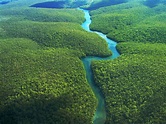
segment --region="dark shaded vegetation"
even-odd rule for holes
[[[88,6],[90,7],[86,7],[86,9],[91,10],[100,9],[98,8],[108,6],[120,4],[127,2],[129,0],[95,0]]]
[[[93,116],[97,105],[97,101],[86,79],[85,71],[81,60],[79,59],[87,55],[107,56],[111,54],[108,49],[107,45],[104,40],[95,34],[86,32],[81,28],[80,24],[84,21],[83,14],[81,11],[74,9],[43,9],[27,8],[27,6],[14,6],[16,3],[7,4],[8,7],[4,7],[0,8],[0,76],[0,109],[0,124],[9,124],[18,123],[27,124],[31,123],[40,124],[52,123],[63,124],[75,123],[82,124],[88,124],[92,123]],[[23,1],[21,1],[16,4],[21,5]]]
[[[93,115],[96,104],[95,99],[91,90],[88,84],[85,79],[85,73],[81,61],[78,57],[82,55],[77,51],[62,49],[42,48],[37,44],[33,41],[25,39],[5,39],[0,41],[0,71],[1,69],[0,78],[0,92],[1,90],[0,97],[1,101],[0,104],[1,107],[0,112],[0,124],[25,123],[34,123],[38,124],[45,123],[62,123],[60,124],[69,123],[90,123]]]
[[[91,12],[92,16],[92,20],[91,29],[101,31],[107,34],[108,37],[115,40],[115,41],[122,42],[126,41],[145,42],[152,42],[165,43],[166,35],[166,24],[165,26],[166,12],[165,6],[164,4],[160,4],[157,6],[153,8],[149,8],[141,4],[141,3],[130,2],[125,4],[115,6],[102,8]]]
[[[7,124],[19,123],[26,124],[32,123],[39,124],[53,123],[62,124],[88,124],[92,123],[92,119],[97,105],[97,101],[85,78],[85,71],[82,63],[81,58],[87,55],[106,56],[111,54],[108,50],[105,41],[95,34],[84,31],[80,25],[84,20],[82,12],[75,9],[43,9],[29,8],[27,7],[45,0],[28,0],[15,3],[6,4],[5,6],[0,8],[0,87],[0,124]],[[120,43],[117,47],[122,56],[117,59],[112,61],[93,61],[92,67],[96,84],[100,87],[104,95],[106,103],[107,117],[106,124],[131,124],[136,123],[141,124],[150,124],[148,123],[162,124],[166,124],[166,96],[166,87],[165,83],[166,77],[166,55],[165,50],[166,28],[165,21],[166,17],[164,4],[158,4],[152,8],[143,5],[141,1],[140,3],[130,2],[109,7],[105,7],[91,12],[92,16],[92,29],[101,31],[107,34],[110,38],[125,43]],[[97,2],[93,4],[99,5]]]
[[[0,4],[3,4],[1,5],[6,4],[7,4],[14,1],[18,1],[16,0],[0,0]]]
[[[153,7],[157,6],[158,4],[162,3],[166,4],[166,0],[147,0],[144,2],[144,6],[145,5],[152,8]]]
[[[47,8],[76,8],[81,6],[87,4],[87,0],[74,0],[76,1],[70,0],[60,0],[62,1],[56,0],[58,1],[54,0],[56,1],[51,1],[47,2],[37,3],[33,5],[30,6],[32,7]]]
[[[0,4],[6,4],[10,2],[11,1],[0,1]]]
[[[65,2],[66,1],[50,1],[52,2],[47,2],[39,3],[32,5],[31,6],[31,7],[44,8],[64,8]]]
[[[106,103],[107,119],[106,124],[147,124],[151,123],[158,124],[166,124],[166,94],[165,90],[166,86],[165,84],[166,78],[166,55],[165,51],[166,47],[165,43],[166,35],[166,23],[165,25],[166,13],[165,6],[164,2],[160,2],[155,6],[151,8],[144,5],[142,1],[139,2],[134,1],[114,6],[101,8],[97,10],[91,11],[92,18],[92,22],[91,29],[101,31],[106,34],[110,38],[123,43],[119,43],[117,47],[119,52],[122,53],[120,57],[114,60],[102,61],[92,61],[92,68],[96,84],[100,87],[104,95]]]
[[[96,84],[100,87],[104,95],[106,101],[107,119],[106,124],[118,124],[116,123],[131,124],[135,123],[144,124],[154,123],[157,124],[165,124],[166,122],[166,93],[165,89],[166,87],[165,83],[166,77],[165,78],[166,72],[166,52],[165,54],[166,44],[153,44],[147,43],[149,44],[139,43],[133,43],[127,42],[129,43],[122,43],[118,44],[118,49],[122,54],[119,58],[115,60],[105,61],[93,61],[92,66]]]

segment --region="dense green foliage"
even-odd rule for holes
[[[166,86],[166,76],[165,78],[166,72],[166,52],[165,54],[166,44],[153,44],[133,43],[127,42],[129,43],[123,43],[117,46],[119,50],[122,54],[118,59],[107,61],[95,61],[92,63],[92,67],[96,84],[100,87],[104,95],[106,103],[107,115],[107,119],[106,124],[134,124],[132,123],[141,124],[165,124],[166,122],[166,90],[165,92]]]
[[[0,124],[12,124],[14,123],[29,124],[33,123],[38,124],[88,124],[92,123],[92,119],[97,105],[97,101],[90,87],[87,82],[85,72],[81,58],[87,55],[103,56],[107,56],[111,54],[108,50],[106,42],[96,34],[87,32],[82,29],[80,25],[84,20],[82,12],[76,9],[43,9],[28,7],[39,2],[44,2],[47,0],[19,0],[0,7],[0,100]],[[166,47],[165,43],[166,35],[166,17],[165,4],[155,4],[152,9],[147,3],[142,0],[129,0],[130,2],[113,6],[105,7],[91,12],[92,18],[92,23],[91,28],[106,33],[108,37],[117,41],[131,41],[119,44],[117,48],[122,55],[115,60],[103,61],[93,61],[92,66],[95,82],[100,88],[105,98],[106,103],[107,119],[106,124],[131,124],[135,123],[140,124],[147,124],[152,123],[159,124],[166,124],[166,110],[166,87],[165,83],[166,77],[166,55],[165,51]],[[105,0],[82,0],[92,4],[88,9],[95,9],[107,5],[111,1]],[[68,4],[72,4],[73,0],[68,0]],[[120,0],[118,1],[126,2],[126,0]],[[147,44],[139,42],[148,42]],[[113,0],[116,4],[117,0]],[[149,43],[154,41],[154,44]]]
[[[0,123],[2,124],[25,123],[23,124],[32,123],[38,124],[53,123],[63,124],[71,123],[75,123],[90,124],[94,111],[96,105],[95,98],[85,78],[85,72],[83,68],[83,65],[79,57],[83,55],[77,51],[70,50],[64,49],[42,48],[37,44],[31,40],[21,39],[5,39],[0,41],[0,71],[1,69],[0,78],[0,100]]]
[[[162,57],[166,56],[166,54],[165,49],[166,45],[161,43],[156,43],[152,44],[150,43],[140,43],[128,42],[124,42],[122,43],[121,43],[117,45],[117,50],[118,48],[119,53],[127,55],[128,54],[140,54],[147,55],[151,55],[156,57],[157,56],[164,56]]]
[[[60,23],[62,22],[54,23],[33,22],[31,21],[18,21],[16,22],[12,20],[9,20],[2,23],[2,32],[4,32],[1,37],[14,37],[25,38],[29,38],[35,41],[40,44],[45,46],[59,48],[63,48],[78,49],[87,55],[97,55],[97,56],[101,55],[105,56],[110,54],[109,50],[104,48],[107,48],[107,45],[105,41],[96,34],[88,33],[83,30],[80,25],[72,23]]]
[[[166,35],[166,12],[164,4],[157,4],[151,8],[144,6],[144,2],[140,1],[134,1],[123,4],[114,6],[105,7],[91,12],[92,18],[92,24],[91,26],[92,30],[96,30],[101,31],[106,34],[110,38],[122,43],[118,44],[117,48],[121,55],[120,57],[114,60],[104,61],[92,61],[92,69],[94,74],[95,82],[101,89],[105,98],[107,114],[107,119],[106,124],[134,124],[132,123],[141,124],[153,124],[151,123],[160,124],[166,124],[166,94],[165,90],[166,86],[166,76],[166,55],[165,51],[166,47],[165,43]]]
[[[98,30],[103,32],[107,34],[107,36],[119,42],[127,41],[144,42],[154,42],[165,43],[166,35],[166,22],[165,24],[166,18],[166,8],[165,10],[166,5],[162,4],[160,4],[154,8],[150,8],[145,6],[141,3],[130,2],[124,4],[102,8],[91,12],[92,16],[92,22],[91,29],[94,30]]]
[[[84,20],[82,12],[76,9],[47,9],[27,8],[33,3],[32,0],[20,0],[0,7],[0,82],[0,124],[11,124],[15,123],[30,124],[34,123],[37,124],[67,124],[71,123],[82,124],[88,124],[92,123],[93,116],[97,105],[97,101],[87,81],[81,58],[87,55],[107,56],[111,54],[108,49],[105,41],[96,34],[87,32],[82,29],[80,25]]]
[[[106,42],[96,34],[88,33],[82,29],[80,25],[83,20],[83,14],[82,12],[75,9],[59,9],[61,10],[55,9],[37,9],[24,7],[24,8],[20,7],[16,7],[18,8],[3,9],[0,14],[2,18],[0,22],[0,34],[1,38],[6,38],[10,37],[13,38],[26,38],[31,39],[42,45],[49,47],[60,48],[78,49],[83,52],[84,52],[85,55],[89,55],[106,56],[112,54],[108,51]]]

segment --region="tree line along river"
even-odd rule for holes
[[[104,39],[107,43],[109,48],[112,52],[112,56],[107,57],[103,58],[100,57],[90,56],[83,58],[82,61],[84,65],[84,67],[86,71],[86,76],[87,80],[93,91],[98,101],[98,103],[95,114],[94,113],[93,124],[104,124],[106,119],[106,115],[105,104],[104,98],[101,92],[100,91],[100,90],[95,84],[91,68],[90,65],[91,67],[91,61],[94,60],[109,60],[114,59],[118,57],[120,55],[116,49],[117,42],[116,44],[116,42],[109,39],[108,39],[106,35],[100,32],[95,31],[91,31],[89,25],[90,27],[91,22],[91,18],[88,10],[80,9],[81,10],[84,12],[86,21],[81,25],[83,29],[89,32],[95,33],[97,34]]]

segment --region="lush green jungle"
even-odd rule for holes
[[[81,58],[88,56],[97,56],[104,57],[112,54],[109,50],[105,41],[95,33],[85,32],[80,25],[85,21],[83,12],[76,8],[80,6],[90,10],[92,22],[89,28],[105,33],[109,38],[118,42],[117,48],[121,55],[117,59],[111,60],[93,61],[91,66],[96,84],[101,90],[105,99],[107,116],[105,124],[166,124],[166,55],[166,22],[166,4],[165,0],[83,0],[79,2],[74,0],[62,0],[63,5],[60,3],[60,9],[50,7],[42,8],[33,6],[40,3],[45,2],[49,5],[50,0],[0,0],[0,100],[0,124],[92,124],[93,118],[97,104],[97,100],[88,83],[86,77],[86,73]],[[55,0],[56,3],[61,1]]]
[[[166,35],[166,23],[165,25],[166,19],[166,10],[165,8],[166,4],[158,4],[152,8],[142,2],[137,2],[137,0],[136,0],[123,4],[122,4],[115,6],[110,6],[98,9],[91,12],[92,18],[92,23],[90,26],[92,30],[97,30],[107,34],[108,37],[118,42],[132,41],[137,42],[150,42],[157,43],[155,42],[161,43],[165,43]]]
[[[100,87],[105,98],[106,105],[107,117],[106,124],[127,124],[131,123],[140,124],[166,124],[166,91],[165,93],[166,85],[166,51],[165,53],[166,47],[166,6],[165,1],[160,1],[155,2],[148,0],[144,2],[135,0],[130,2],[114,6],[110,6],[91,11],[92,18],[92,22],[91,26],[92,30],[97,30],[105,33],[110,38],[118,42],[117,48],[121,55],[120,57],[114,60],[102,61],[94,61],[92,64],[92,68],[94,75],[95,81],[97,86]]]
[[[118,45],[118,49],[122,54],[118,59],[105,61],[95,61],[92,63],[92,67],[96,84],[101,88],[106,102],[107,118],[106,124],[122,124],[120,123],[127,124],[133,123],[138,124],[164,124],[166,121],[166,96],[165,98],[166,93],[165,88],[166,90],[166,76],[165,78],[166,70],[166,44],[156,44],[146,43],[148,44],[140,43],[130,42],[126,42]]]

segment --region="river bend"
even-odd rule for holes
[[[86,21],[81,25],[83,29],[89,32],[92,32],[97,34],[105,40],[108,44],[109,49],[112,51],[112,56],[107,57],[103,58],[93,56],[89,56],[82,59],[84,66],[84,67],[86,71],[86,76],[87,80],[93,91],[98,101],[98,105],[97,106],[96,111],[93,118],[93,124],[104,124],[106,120],[106,116],[105,103],[104,98],[101,92],[100,93],[100,89],[95,85],[94,79],[91,68],[90,65],[91,67],[91,61],[94,60],[110,60],[116,58],[120,55],[116,49],[116,47],[117,43],[109,39],[108,39],[106,35],[100,32],[95,31],[91,31],[89,25],[90,27],[91,21],[90,15],[88,10],[80,9],[84,12]]]

